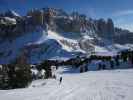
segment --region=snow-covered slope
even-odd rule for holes
[[[47,31],[41,28],[42,27],[37,27],[35,32],[27,33],[11,41],[5,40],[0,44],[0,64],[4,64],[9,63],[19,56],[24,52],[22,51],[27,51],[27,53],[26,55],[28,59],[29,63],[38,63],[44,60],[45,59],[64,59],[74,57],[78,54],[82,54],[84,53],[89,54],[87,53],[92,51],[99,52],[116,52],[120,50],[125,49],[131,48],[131,45],[129,44],[125,46],[124,46],[117,44],[113,44],[106,40],[105,45],[103,46],[98,45],[94,43],[96,37],[96,39],[99,37],[93,36],[82,34],[83,35],[79,38],[75,38],[75,35],[72,35],[77,33],[60,33],[54,32],[50,30]]]
[[[50,31],[46,31],[40,27],[37,27],[36,31],[31,33],[26,33],[26,34],[11,41],[5,40],[7,41],[2,42],[0,46],[0,62],[1,64],[8,63],[9,63],[17,57],[22,54],[23,51],[27,51],[27,57],[29,61],[29,63],[39,63],[39,62],[44,60],[45,59],[50,59],[55,58],[53,59],[60,58],[70,58],[74,56],[76,54],[80,52],[83,52],[83,50],[81,50],[78,44],[78,41],[73,39],[71,39],[64,37],[57,33],[49,30]]]
[[[0,90],[0,96],[1,100],[132,100],[133,98],[132,91],[133,93],[133,71],[132,69],[124,70],[114,70],[106,71],[108,70],[102,71],[92,71],[80,74],[70,69],[62,69],[62,68],[57,72],[59,73],[56,80],[55,79],[41,80],[34,81],[30,86],[30,87],[24,89],[6,90]],[[58,80],[61,75],[63,78],[63,80],[61,84],[59,86],[59,80]],[[64,72],[63,73],[63,74],[60,73]]]
[[[12,10],[7,10],[9,11],[5,12],[5,16],[9,17],[14,18],[14,17],[21,18],[21,16],[19,14]]]
[[[5,64],[9,63],[26,51],[26,55],[28,59],[29,63],[38,63],[43,60],[46,59],[62,59],[69,58],[73,57],[77,55],[84,54],[88,55],[92,52],[117,52],[124,49],[132,48],[133,46],[129,44],[127,45],[121,45],[114,43],[117,36],[114,35],[119,32],[118,37],[121,32],[125,34],[126,34],[126,31],[123,31],[119,29],[118,28],[116,33],[115,27],[112,20],[110,19],[106,20],[102,19],[97,20],[90,18],[89,19],[84,15],[80,14],[77,12],[73,12],[72,14],[68,14],[64,11],[60,9],[50,8],[44,8],[42,9],[32,9],[32,10],[28,12],[26,16],[21,16],[14,11],[10,10],[0,15],[0,23],[2,27],[2,29],[0,29],[0,64]],[[131,43],[133,42],[128,42]]]

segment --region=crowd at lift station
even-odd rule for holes
[[[94,70],[100,70],[111,69],[126,68],[132,68],[133,66],[133,51],[131,50],[125,50],[121,51],[115,54],[109,55],[104,54],[106,55],[98,55],[94,54],[90,56],[90,57],[83,61],[84,64],[81,64],[80,68],[80,72],[91,70],[90,65],[95,62],[97,64],[95,64],[97,68]],[[125,62],[125,66],[124,64]]]
[[[133,67],[133,51],[131,50],[125,50],[121,51],[115,54],[109,55],[105,54],[107,55],[101,55],[93,54],[89,57],[80,57],[78,56],[75,58],[70,59],[62,63],[65,65],[71,65],[75,67],[79,67],[80,68],[80,72],[91,70],[90,65],[95,62],[97,67],[97,70],[106,69],[110,69],[121,68],[122,64],[125,63],[129,66],[128,67],[131,66],[129,67]],[[127,67],[126,65],[125,68],[127,68]]]

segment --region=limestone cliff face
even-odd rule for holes
[[[66,57],[72,57],[76,55],[76,54],[87,53],[94,51],[94,47],[98,46],[102,46],[104,47],[112,43],[122,43],[120,44],[129,43],[133,43],[133,33],[132,33],[127,30],[120,29],[115,27],[113,22],[110,18],[106,20],[102,19],[97,20],[90,18],[88,18],[84,15],[77,12],[67,13],[61,9],[49,8],[44,8],[42,9],[33,9],[29,11],[28,12],[26,16],[21,16],[15,12],[13,11],[8,11],[4,13],[0,14],[0,49],[0,63],[9,63],[13,60],[20,55],[26,50],[27,54],[26,54],[29,62],[32,63],[37,63],[45,59]],[[110,40],[114,40],[111,43]]]
[[[110,39],[115,37],[116,39],[119,35],[120,38],[121,33],[125,32],[124,33],[128,34],[131,32],[127,32],[124,30],[118,31],[118,28],[115,28],[113,21],[110,18],[106,20],[102,19],[97,20],[90,18],[88,18],[84,15],[77,12],[73,12],[69,14],[62,10],[63,9],[48,8],[45,8],[41,9],[33,9],[29,11],[28,11],[26,16],[21,16],[15,12],[13,11],[8,11],[2,14],[0,14],[0,38],[13,38],[26,34],[30,32],[34,32],[37,26],[40,26],[47,30],[50,30],[55,31],[60,33],[69,32],[77,33],[78,36],[76,37],[81,37],[82,35],[82,33],[87,33],[86,34],[95,36],[96,35],[100,37]]]
[[[106,22],[104,19],[100,19],[96,21],[97,31],[100,36],[107,38],[112,38],[112,37],[115,33],[115,29],[114,24],[112,20],[112,19],[109,18]]]

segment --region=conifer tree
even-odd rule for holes
[[[20,57],[16,59],[16,61],[11,64],[3,65],[1,72],[2,72],[0,75],[1,76],[0,81],[1,81],[0,85],[0,89],[12,89],[19,88],[23,88],[27,87],[32,80],[32,76],[30,68],[30,66],[27,62],[27,58],[24,52]]]
[[[27,62],[27,58],[25,52],[16,60],[15,69],[15,73],[16,77],[15,80],[17,89],[18,88],[22,88],[28,86],[29,83],[31,82],[32,78],[30,67],[30,66]]]

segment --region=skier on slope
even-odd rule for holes
[[[62,82],[62,77],[60,77],[59,81],[60,83],[59,84],[63,83]]]

